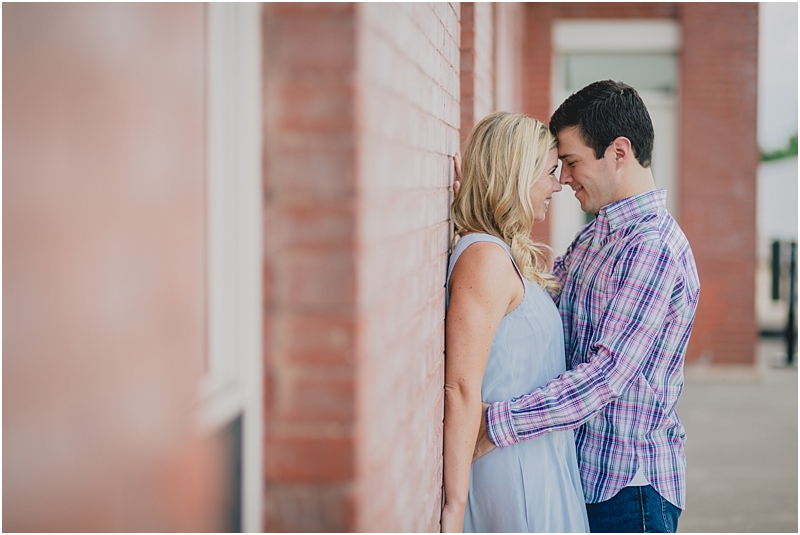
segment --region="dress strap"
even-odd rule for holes
[[[525,280],[511,253],[509,245],[499,238],[485,233],[472,233],[460,238],[456,243],[450,257],[447,274],[446,285],[446,300],[449,305],[449,280],[456,263],[461,254],[472,244],[480,242],[491,242],[500,246],[506,251],[510,258],[515,269],[519,275],[524,287]]]

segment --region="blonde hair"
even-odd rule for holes
[[[556,146],[556,139],[542,122],[527,116],[505,112],[495,112],[481,120],[472,131],[467,141],[463,156],[461,186],[451,206],[451,214],[455,227],[454,244],[459,235],[468,232],[480,232],[498,237],[510,246],[512,255],[524,278],[535,282],[548,291],[559,292],[559,286],[554,277],[548,273],[544,251],[548,245],[534,242],[529,235],[534,221],[534,212],[530,197],[530,189],[544,171],[549,150]]]

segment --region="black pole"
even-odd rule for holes
[[[773,241],[772,245],[771,266],[771,297],[773,301],[778,301],[780,298],[780,278],[781,272],[780,257],[781,241]]]
[[[792,365],[794,360],[795,344],[795,335],[796,301],[795,297],[796,277],[796,253],[797,243],[791,241],[790,248],[789,292],[788,307],[788,315],[786,331],[787,365]]]

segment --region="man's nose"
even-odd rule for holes
[[[566,166],[563,166],[560,173],[559,179],[559,183],[562,185],[567,185],[571,178]]]

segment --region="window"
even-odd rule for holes
[[[211,3],[207,6],[207,122],[208,350],[205,375],[200,386],[200,426],[209,433],[218,433],[231,447],[231,481],[240,482],[241,486],[233,489],[230,526],[245,531],[261,531],[263,418],[262,413],[262,306],[261,265],[262,261],[261,126],[261,20],[259,4]]]
[[[560,55],[561,86],[570,94],[597,80],[609,79],[622,81],[634,87],[641,93],[653,92],[668,95],[676,93],[678,65],[677,56],[673,53],[629,53],[625,54],[593,53],[565,53]]]

